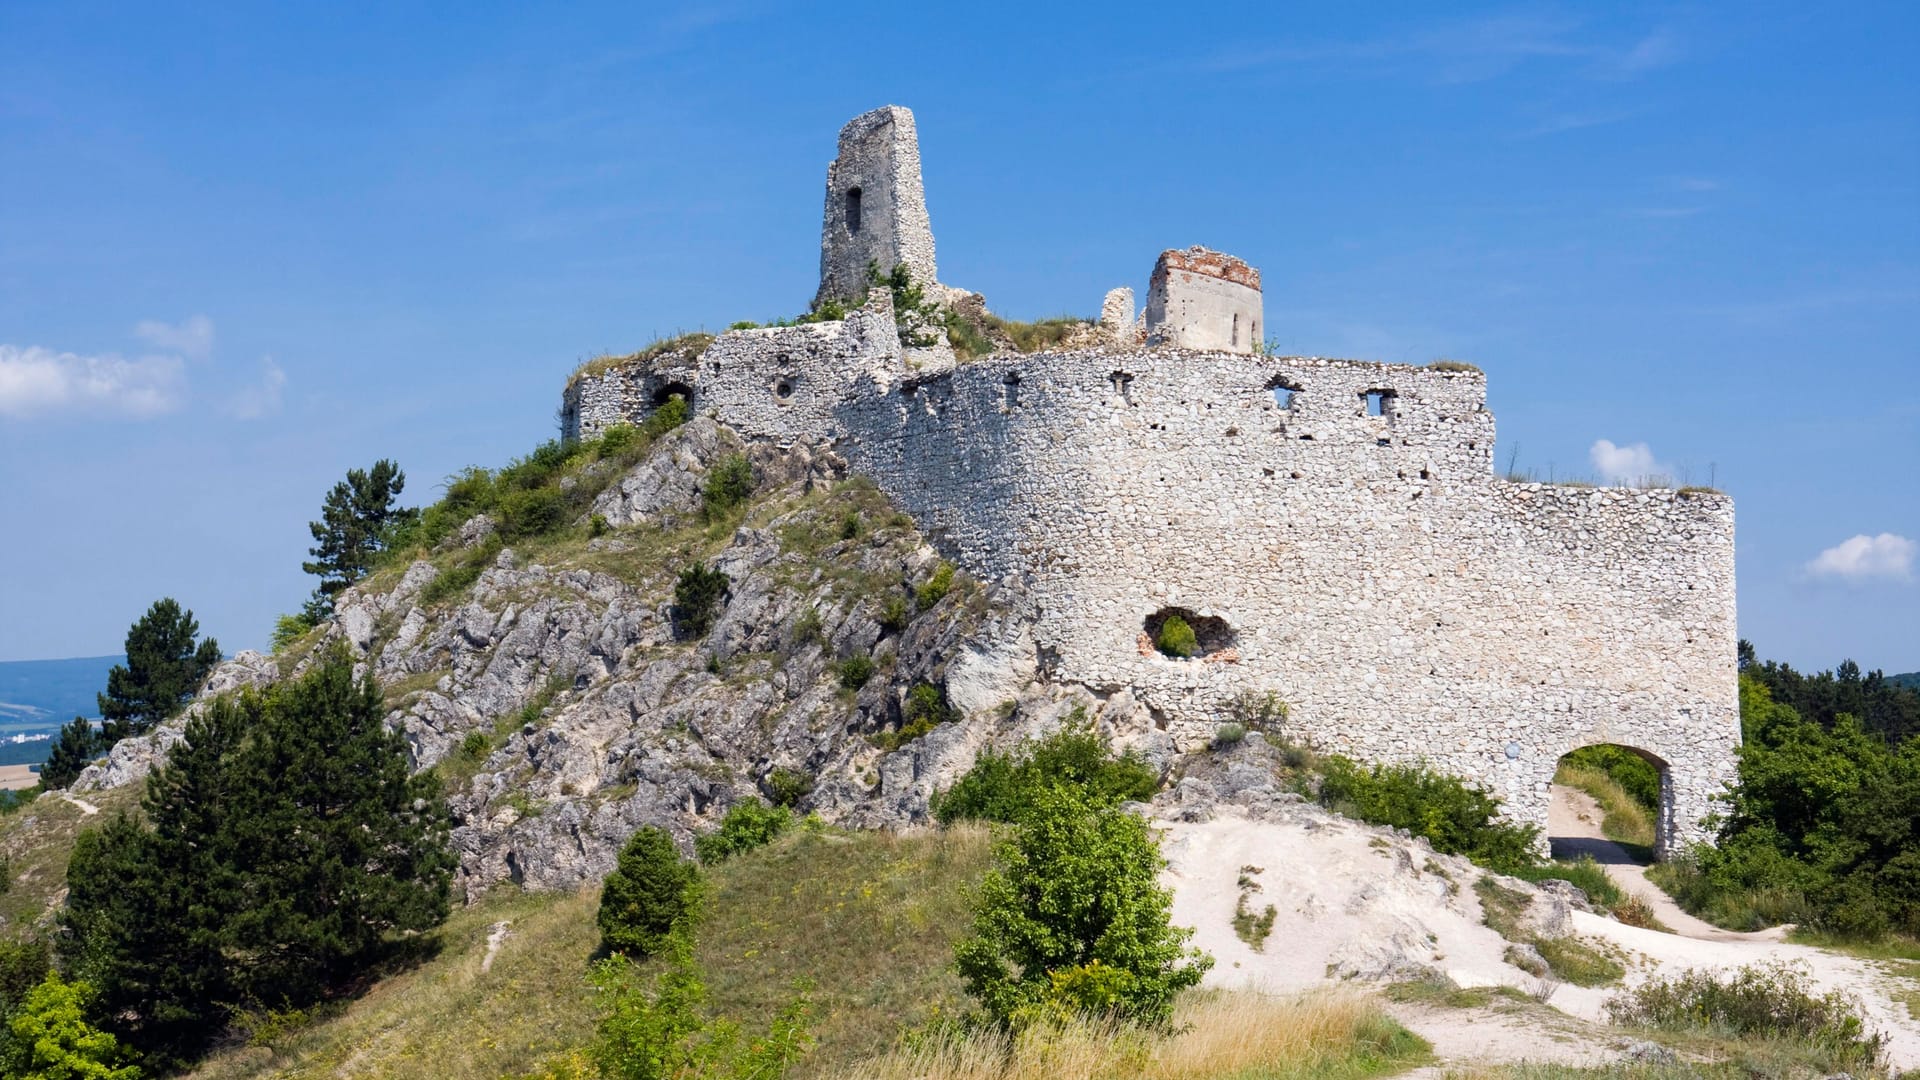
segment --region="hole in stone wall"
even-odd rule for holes
[[[790,398],[794,391],[793,384],[788,380],[783,378],[776,381],[773,388],[777,398],[784,400]]]
[[[1240,314],[1236,312],[1232,315],[1231,338],[1231,345],[1236,349],[1240,344],[1240,327],[1241,319]]]
[[[1390,407],[1389,400],[1395,396],[1393,390],[1375,389],[1362,392],[1362,396],[1366,415],[1374,417],[1382,417],[1388,415]]]
[[[1114,391],[1129,405],[1133,404],[1130,391],[1131,384],[1134,378],[1132,374],[1122,371],[1114,371],[1109,376],[1109,381]]]
[[[862,191],[860,187],[856,186],[847,190],[845,197],[845,215],[849,233],[856,235],[861,231],[862,223]]]
[[[1004,379],[1004,403],[1006,408],[1010,409],[1019,408],[1019,388],[1021,380],[1017,373],[1011,373]]]
[[[652,396],[652,404],[656,407],[662,406],[677,397],[692,405],[694,396],[693,389],[682,381],[669,381],[656,386]]]
[[[1277,405],[1284,409],[1291,409],[1294,401],[1294,396],[1300,392],[1300,388],[1281,378],[1276,378],[1268,383],[1268,387]]]
[[[1178,659],[1199,659],[1234,647],[1237,637],[1227,622],[1220,617],[1200,615],[1190,609],[1169,606],[1162,608],[1147,616],[1142,623],[1143,652],[1147,649]],[[1186,641],[1186,635],[1176,630],[1167,634],[1168,622],[1176,616],[1185,623],[1191,634],[1191,642]],[[1186,649],[1186,655],[1179,654]]]

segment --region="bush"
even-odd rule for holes
[[[1233,722],[1248,730],[1270,735],[1280,735],[1290,714],[1290,706],[1273,691],[1258,692],[1244,689],[1229,700],[1227,711]]]
[[[622,848],[615,869],[605,880],[597,917],[604,950],[623,954],[635,959],[647,959],[660,951],[673,931],[683,925],[698,906],[699,867],[682,858],[670,835],[658,827],[648,826],[637,830]]]
[[[803,996],[779,1012],[765,1037],[745,1040],[736,1021],[705,1016],[706,989],[693,960],[691,943],[685,933],[674,935],[666,945],[667,963],[644,984],[636,967],[619,956],[595,965],[591,977],[603,1013],[590,1054],[601,1078],[622,1080],[780,1080],[812,1043],[806,1031],[807,1001]],[[549,1075],[567,1075],[555,1068]]]
[[[1147,822],[1070,786],[1049,786],[1036,792],[1018,828],[996,848],[998,866],[982,881],[971,934],[955,947],[957,967],[968,989],[993,1020],[1008,1027],[1089,1014],[1158,1026],[1168,1021],[1176,995],[1199,982],[1212,958],[1185,946],[1193,931],[1170,924],[1171,895],[1157,881],[1165,862]]]
[[[1149,799],[1158,788],[1160,779],[1154,769],[1130,751],[1116,758],[1103,738],[1083,723],[1073,723],[1052,735],[1007,754],[988,751],[947,791],[936,793],[931,802],[931,811],[943,825],[965,820],[1017,822],[1032,808],[1039,792],[1058,785],[1076,788],[1095,805],[1117,805],[1125,801]]]
[[[696,853],[702,862],[711,864],[766,845],[783,833],[792,823],[792,814],[788,809],[769,805],[757,798],[750,797],[732,805],[716,831],[695,837]]]
[[[645,420],[642,430],[649,439],[657,438],[685,424],[691,417],[690,404],[683,395],[676,394],[669,397],[667,401],[659,405]]]
[[[718,520],[736,507],[745,503],[754,489],[754,479],[750,462],[743,454],[734,454],[721,459],[711,470],[703,495],[704,510],[709,520]]]
[[[1689,971],[1676,976],[1652,978],[1632,989],[1616,994],[1606,1002],[1606,1010],[1615,1023],[1672,1030],[1702,1030],[1719,1036],[1782,1038],[1827,1052],[1833,1064],[1875,1065],[1886,1044],[1884,1036],[1867,1034],[1853,1004],[1837,992],[1817,996],[1804,969],[1777,962],[1743,967],[1731,972]]]
[[[1427,839],[1437,852],[1464,855],[1478,864],[1501,873],[1520,873],[1535,865],[1536,826],[1498,821],[1500,802],[1486,789],[1418,765],[1374,765],[1366,768],[1339,756],[1326,757],[1320,799],[1329,808],[1370,823],[1403,829]]]
[[[501,497],[498,507],[500,533],[508,540],[544,535],[557,531],[566,524],[569,517],[568,493],[556,487],[536,487],[510,491]]]
[[[645,445],[646,441],[641,432],[633,426],[625,424],[615,424],[605,429],[601,434],[595,447],[595,456],[600,459],[618,458]]]
[[[955,573],[955,565],[942,561],[928,580],[916,590],[915,598],[918,609],[924,611],[934,606],[950,592],[954,581]]]
[[[310,632],[318,623],[311,613],[301,612],[281,615],[277,618],[271,639],[271,652],[276,655],[283,653],[286,649]]]
[[[58,974],[49,972],[38,985],[29,991],[6,1018],[6,1039],[0,1045],[0,1067],[5,1076],[33,1080],[80,1080],[138,1080],[143,1074],[113,1034],[96,1029],[87,1020],[95,999],[87,982],[65,982]]]
[[[672,619],[676,632],[684,639],[700,639],[709,631],[725,598],[730,582],[726,575],[700,562],[682,571],[676,583]]]
[[[888,597],[882,605],[876,621],[884,632],[897,633],[903,630],[909,624],[910,618],[906,597],[896,593]]]
[[[765,790],[775,806],[791,809],[813,792],[816,778],[804,771],[778,767],[769,772],[764,783]]]
[[[849,690],[858,691],[869,681],[875,670],[875,663],[867,653],[857,653],[842,661],[838,667],[838,679],[841,686]]]
[[[1194,657],[1198,650],[1197,637],[1189,623],[1180,615],[1169,615],[1162,624],[1155,641],[1155,647],[1163,654],[1169,657],[1182,659]]]
[[[1217,727],[1211,745],[1216,749],[1222,749],[1237,745],[1243,741],[1247,733],[1247,728],[1237,723],[1226,723]]]

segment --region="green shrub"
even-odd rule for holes
[[[509,490],[502,496],[498,505],[500,533],[508,540],[544,535],[557,531],[566,524],[569,517],[568,493],[555,486]]]
[[[1325,758],[1320,800],[1331,809],[1370,823],[1403,829],[1427,839],[1437,852],[1465,855],[1478,864],[1505,874],[1523,871],[1535,865],[1536,826],[1499,821],[1500,802],[1487,790],[1420,765],[1375,765],[1365,768],[1337,755]]]
[[[856,539],[863,531],[863,523],[860,513],[856,510],[849,510],[841,520],[838,537],[843,541]]]
[[[934,794],[930,810],[943,825],[962,820],[1017,822],[1034,805],[1038,792],[1056,786],[1074,787],[1097,805],[1117,805],[1125,801],[1149,799],[1160,785],[1156,770],[1130,751],[1116,758],[1103,738],[1084,723],[1074,722],[1055,733],[1011,753],[985,752],[949,790]]]
[[[775,806],[783,808],[793,808],[814,790],[815,778],[809,772],[781,767],[772,770],[765,779],[764,788]]]
[[[1217,726],[1211,745],[1216,749],[1222,749],[1237,745],[1245,739],[1247,732],[1245,727],[1237,723],[1227,723]]]
[[[276,655],[283,653],[286,649],[306,635],[318,624],[312,614],[302,612],[293,614],[286,614],[278,617],[271,637],[271,652]]]
[[[1282,734],[1291,707],[1272,690],[1261,692],[1243,689],[1228,701],[1227,711],[1233,722],[1248,730],[1276,736]]]
[[[1169,657],[1185,659],[1193,657],[1198,651],[1197,637],[1189,623],[1180,615],[1170,615],[1163,621],[1155,640],[1155,646],[1161,653]]]
[[[885,750],[892,751],[931,732],[934,728],[954,718],[942,688],[923,682],[911,688],[902,706],[902,722],[898,730],[877,733],[873,738],[874,742]]]
[[[1854,1005],[1839,993],[1817,994],[1804,970],[1777,962],[1747,966],[1728,973],[1691,970],[1675,976],[1655,977],[1610,998],[1605,1007],[1615,1023],[1672,1030],[1699,1030],[1722,1036],[1754,1036],[1788,1040],[1828,1052],[1834,1064],[1876,1065],[1885,1046],[1885,1036],[1867,1033]]]
[[[4,1057],[0,1064],[5,1076],[32,1080],[65,1080],[71,1078],[93,1080],[137,1080],[145,1074],[133,1063],[134,1053],[123,1047],[112,1033],[99,1030],[88,1021],[96,998],[90,985],[84,981],[66,982],[56,973],[48,972],[40,983],[28,991],[6,1018],[7,1038],[0,1048]]]
[[[750,462],[743,454],[734,454],[723,458],[711,469],[703,495],[704,510],[709,520],[718,520],[736,507],[745,503],[754,489],[754,479]]]
[[[501,544],[496,538],[462,554],[454,565],[442,569],[421,592],[420,603],[429,607],[464,596],[469,593],[481,574],[494,562],[501,550]]]
[[[1564,880],[1581,889],[1595,905],[1610,909],[1626,901],[1626,896],[1593,858],[1588,854],[1575,861],[1555,861],[1512,871],[1511,875],[1537,884],[1549,880]]]
[[[650,439],[657,438],[685,424],[691,417],[690,404],[683,395],[673,394],[668,400],[656,407],[643,423],[642,431]]]
[[[697,563],[681,572],[676,583],[672,619],[677,633],[684,639],[700,639],[709,631],[725,599],[730,582],[725,574],[702,563]]]
[[[897,633],[905,629],[911,619],[906,598],[902,595],[896,593],[888,597],[883,603],[876,621],[884,632]]]
[[[1650,813],[1657,813],[1660,803],[1660,778],[1658,768],[1645,758],[1620,746],[1604,744],[1581,747],[1568,753],[1560,760],[1567,765],[1598,770],[1613,779],[1639,804]]]
[[[918,609],[922,611],[929,609],[945,598],[952,588],[955,574],[954,564],[942,561],[928,580],[916,590],[915,598]]]
[[[477,765],[493,752],[493,738],[485,731],[475,730],[469,732],[463,739],[458,748],[459,757]]]
[[[737,1021],[705,1015],[706,989],[694,961],[689,935],[677,932],[665,945],[666,963],[643,981],[641,970],[621,956],[596,963],[591,975],[602,1014],[590,1053],[596,1076],[613,1080],[781,1080],[811,1044],[806,1025],[809,1004],[803,995],[779,1011],[765,1036],[745,1039]],[[557,1062],[548,1076],[580,1076],[581,1071]]]
[[[589,535],[593,538],[599,538],[611,531],[612,527],[608,519],[603,514],[595,513],[589,518]]]
[[[605,879],[597,919],[604,951],[621,953],[638,960],[651,957],[662,949],[670,933],[685,924],[698,905],[699,871],[695,864],[682,858],[669,833],[657,827],[647,826],[636,831],[622,848],[614,871]]]
[[[792,824],[792,814],[787,808],[769,805],[757,798],[750,797],[732,805],[715,832],[704,834],[695,838],[696,853],[703,863],[716,863],[735,855],[761,847],[773,841]]]
[[[646,440],[637,428],[626,424],[615,424],[607,428],[601,433],[595,448],[595,456],[600,459],[617,458],[644,445]]]
[[[1185,946],[1193,931],[1170,925],[1171,894],[1157,880],[1166,863],[1145,820],[1070,786],[1049,786],[1036,792],[1018,827],[996,847],[997,865],[982,882],[970,936],[955,946],[956,964],[968,990],[994,1021],[1009,1027],[1088,1014],[1151,1025],[1164,1025],[1178,993],[1197,984],[1213,960]]]
[[[869,681],[875,670],[875,663],[867,653],[856,653],[842,661],[838,668],[838,677],[840,685],[844,688],[857,691]]]

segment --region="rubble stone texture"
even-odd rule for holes
[[[1196,246],[1181,250],[1167,250],[1158,257],[1151,278],[1145,314],[1148,344],[1243,353],[1258,352],[1262,341],[1263,303],[1259,271],[1236,257]]]
[[[849,120],[839,135],[837,156],[829,166],[821,238],[820,284],[816,304],[831,298],[850,302],[866,291],[868,264],[873,263],[884,273],[903,263],[911,270],[914,280],[928,287],[937,283],[934,241],[925,201],[915,121],[910,109],[888,105]]]

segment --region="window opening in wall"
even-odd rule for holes
[[[1131,384],[1134,378],[1132,374],[1122,371],[1114,371],[1109,375],[1109,380],[1115,392],[1129,405],[1133,404],[1130,391]]]
[[[1363,391],[1363,397],[1366,415],[1374,417],[1382,417],[1387,415],[1388,409],[1388,399],[1394,396],[1392,390],[1375,390]]]
[[[1213,657],[1236,646],[1236,634],[1223,618],[1202,615],[1184,607],[1164,607],[1147,616],[1141,624],[1140,649],[1142,655],[1158,654],[1172,659],[1197,660]]]
[[[685,383],[678,381],[670,381],[657,386],[652,396],[652,404],[656,407],[665,405],[674,398],[680,398],[690,406],[693,402],[693,389]]]
[[[1004,402],[1007,409],[1019,408],[1019,396],[1020,376],[1016,373],[1011,373],[1004,379]]]
[[[774,385],[774,392],[778,398],[784,400],[790,398],[794,391],[793,384],[788,380],[783,378],[776,381]]]
[[[1240,345],[1240,315],[1236,312],[1232,317],[1231,345],[1236,348]]]
[[[1283,409],[1291,409],[1293,405],[1295,396],[1300,392],[1300,388],[1289,383],[1283,379],[1276,378],[1269,383],[1268,387],[1277,405]]]
[[[849,233],[857,235],[861,231],[862,223],[862,189],[857,186],[848,189],[845,198],[845,215]]]

